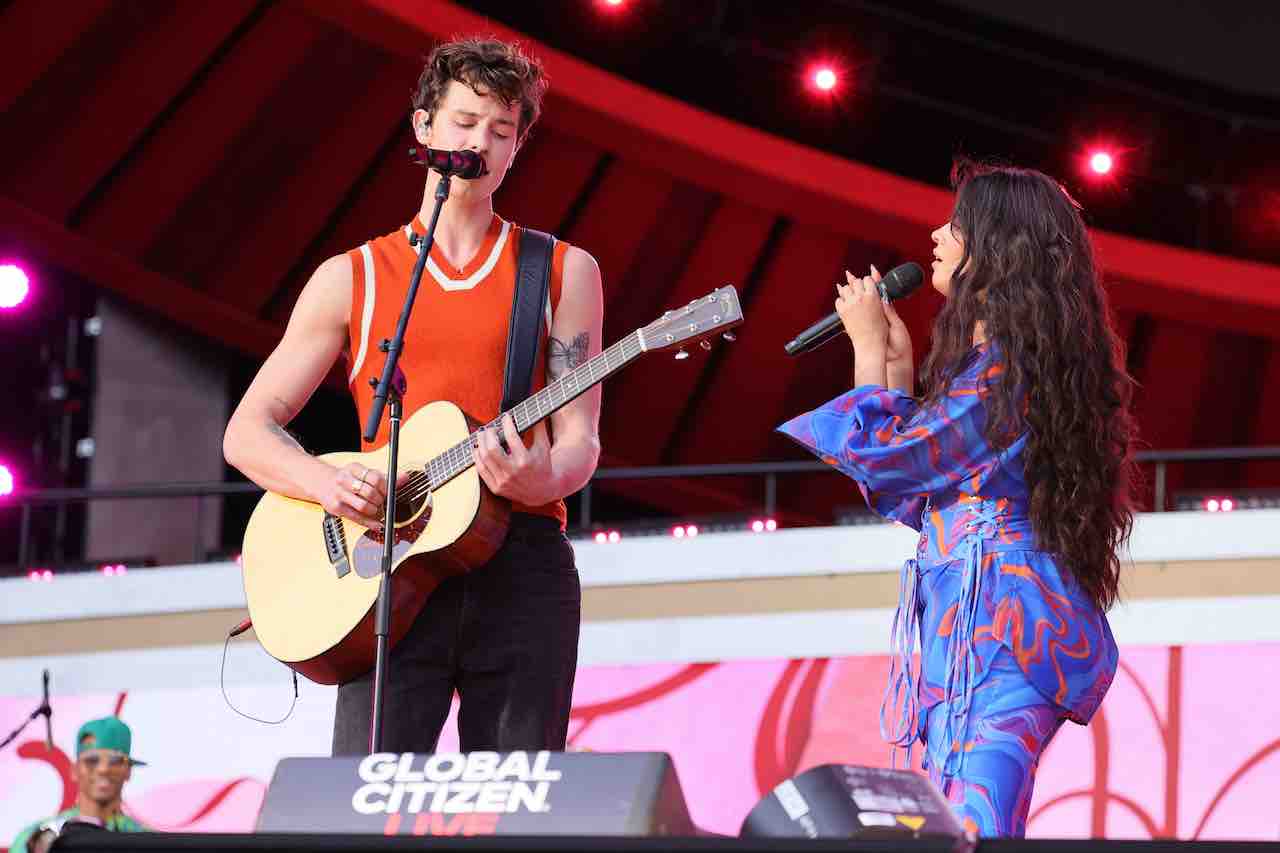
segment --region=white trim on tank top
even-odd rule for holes
[[[367,351],[368,338],[373,316],[376,293],[375,268],[369,244],[365,243],[360,248],[364,269],[363,273],[365,294],[361,320],[359,344],[349,378],[349,384],[354,381],[363,365]]]
[[[503,221],[501,231],[490,253],[482,265],[470,276],[462,280],[451,280],[440,268],[432,258],[428,257],[425,268],[444,291],[459,291],[472,289],[491,273],[500,258],[510,230],[510,223]],[[412,235],[412,225],[405,225],[406,240]]]

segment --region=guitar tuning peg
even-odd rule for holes
[[[737,338],[735,333],[729,332],[724,332],[722,336],[725,341],[732,342],[736,341]]]
[[[700,341],[700,345],[704,350],[709,351],[713,348],[709,341],[704,339],[704,340]]]
[[[683,360],[689,358],[689,353],[682,348],[674,356],[675,360]]]

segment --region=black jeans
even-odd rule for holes
[[[461,750],[562,750],[565,746],[576,665],[581,611],[581,591],[571,546],[554,518],[513,513],[509,535],[493,558],[482,567],[443,582],[430,598],[404,638],[390,651],[381,748],[389,752],[434,752],[456,689],[461,700],[458,722]],[[333,743],[333,755],[356,755],[368,753],[374,673],[370,672],[338,687]]]

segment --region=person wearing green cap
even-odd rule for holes
[[[76,762],[73,766],[72,775],[78,787],[77,799],[72,807],[48,819],[35,822],[22,830],[9,848],[10,853],[42,853],[68,822],[76,822],[98,826],[115,832],[140,832],[148,830],[142,824],[125,814],[122,808],[122,793],[124,785],[131,776],[133,766],[145,764],[131,756],[131,729],[117,717],[111,716],[88,721],[80,728],[76,740]]]

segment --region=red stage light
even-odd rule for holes
[[[699,528],[695,524],[691,524],[686,526],[686,536],[691,537],[697,536],[699,532]]]
[[[625,0],[597,0],[597,5],[608,11],[613,11],[621,9],[625,4]]]
[[[1214,498],[1210,498],[1205,503],[1205,509],[1210,512],[1218,512],[1220,508],[1220,505],[1218,500]]]
[[[815,87],[824,92],[829,92],[833,90],[838,82],[838,76],[832,67],[824,66],[815,70],[813,76],[813,83]]]
[[[594,536],[594,541],[599,544],[606,544],[608,541],[608,534],[603,531],[597,531]]]
[[[765,523],[763,520],[757,519],[751,522],[750,529],[755,533],[762,533],[765,529]]]
[[[1097,175],[1105,175],[1110,174],[1115,165],[1113,156],[1110,152],[1103,150],[1097,150],[1089,155],[1089,167],[1092,172]]]
[[[616,530],[611,530],[608,534],[608,542],[611,544],[615,544],[619,542],[621,538],[621,534]]]
[[[10,309],[18,307],[26,300],[30,289],[28,276],[22,268],[13,264],[0,265],[0,309]]]
[[[686,534],[686,529],[682,526],[678,525],[672,528],[671,533],[675,538],[683,538]]]
[[[46,568],[36,568],[29,571],[28,576],[30,580],[38,582],[51,582],[53,578],[53,572]]]
[[[777,523],[775,519],[770,518],[765,521],[765,529],[769,532],[773,532],[777,530]]]
[[[1223,498],[1220,503],[1221,512],[1231,512],[1234,508],[1234,503],[1232,499],[1228,498]]]
[[[13,472],[7,465],[0,463],[0,497],[10,495],[15,491],[16,485],[16,479]]]

